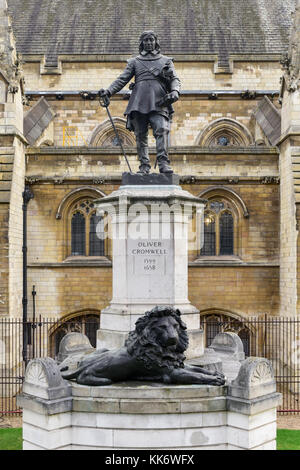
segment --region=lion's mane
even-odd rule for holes
[[[184,368],[184,363],[185,357],[183,353],[187,349],[188,343],[188,336],[185,323],[180,319],[180,311],[170,307],[156,307],[137,320],[135,330],[130,332],[125,345],[129,354],[136,359],[143,362],[146,369],[165,368],[169,370],[177,368]],[[170,316],[174,317],[179,325],[179,340],[176,346],[162,347],[158,342],[153,327],[160,318]]]

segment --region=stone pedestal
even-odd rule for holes
[[[201,329],[199,311],[188,301],[188,229],[193,213],[198,227],[194,227],[198,237],[194,239],[195,249],[200,247],[200,238],[205,202],[185,191],[178,185],[179,178],[175,175],[153,175],[149,177],[125,174],[123,180],[126,184],[110,195],[96,202],[99,214],[108,214],[111,222],[113,253],[113,296],[109,306],[101,312],[97,348],[110,348],[123,346],[128,332],[134,329],[136,320],[147,311],[156,306],[171,306],[180,310],[183,321],[187,324],[190,340],[190,346],[186,357],[196,357],[203,354],[203,333]],[[147,180],[150,184],[146,185]]]
[[[243,362],[237,378],[226,387],[199,385],[174,386],[154,383],[130,382],[98,387],[83,386],[62,380],[58,368],[51,359],[42,359],[31,361],[26,372],[23,395],[18,397],[18,403],[23,409],[23,450],[97,450],[101,449],[112,450],[166,449],[187,451],[187,449],[214,450],[276,450],[276,408],[280,402],[281,395],[277,393],[271,363],[264,358],[250,358]]]

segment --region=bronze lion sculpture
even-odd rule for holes
[[[222,386],[225,382],[225,377],[221,373],[207,371],[196,365],[184,365],[185,358],[184,353],[188,345],[188,336],[185,325],[180,316],[180,311],[169,307],[156,307],[137,320],[135,330],[130,332],[123,348],[112,350],[97,350],[87,355],[80,361],[76,370],[68,371],[68,367],[62,362],[61,367],[62,377],[66,379],[75,379],[78,384],[93,386],[108,385],[114,382],[120,382],[130,380],[160,382],[167,384],[204,384]]]

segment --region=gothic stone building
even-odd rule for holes
[[[144,30],[153,29],[158,33],[163,53],[173,57],[182,85],[181,100],[176,103],[169,144],[170,156],[174,170],[180,175],[183,188],[208,200],[205,216],[205,242],[201,252],[189,252],[189,298],[203,316],[246,318],[265,314],[286,316],[297,314],[300,282],[298,255],[298,226],[300,215],[300,149],[299,42],[300,14],[296,0],[188,0],[184,1],[122,0],[0,0],[0,7],[0,283],[0,316],[5,317],[22,317],[22,194],[26,183],[35,197],[28,202],[28,293],[35,286],[36,313],[42,317],[69,319],[97,318],[110,301],[112,289],[111,245],[98,242],[95,232],[98,219],[92,202],[118,188],[126,166],[104,109],[99,106],[95,92],[108,86],[121,72],[127,59],[137,54],[139,34]],[[138,164],[133,135],[125,127],[124,112],[129,91],[128,87],[112,99],[110,109],[125,146],[132,168],[137,172]],[[32,314],[31,296],[28,303],[28,314]],[[155,159],[154,148],[151,153],[152,163]],[[288,53],[282,65],[282,55]]]

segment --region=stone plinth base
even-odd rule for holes
[[[122,173],[122,186],[133,185],[133,186],[138,185],[148,186],[151,185],[156,185],[160,186],[165,185],[174,185],[179,186],[180,176],[175,174],[161,174],[157,173],[143,174],[145,175],[140,174]]]
[[[276,449],[276,406],[278,402],[278,394],[253,401],[232,399],[226,396],[226,387],[198,386],[167,386],[159,384],[125,383],[119,385],[100,387],[91,387],[72,385],[73,404],[71,409],[64,410],[60,404],[42,400],[37,401],[24,396],[19,402],[23,407],[23,429],[24,449],[56,449],[85,450],[114,449],[122,450],[133,449],[200,449],[204,450],[211,449],[219,450],[232,449]]]
[[[234,450],[249,449],[272,450],[276,449],[276,409],[282,397],[277,392],[271,365],[266,359],[250,358],[243,362],[238,376],[229,386],[183,385],[176,386],[154,383],[130,382],[98,387],[84,386],[62,380],[57,364],[51,359],[32,360],[27,367],[23,393],[18,399],[18,403],[23,409],[23,450],[76,450],[81,449],[92,450],[107,449],[128,450],[151,449],[178,450],[195,449]]]
[[[101,311],[97,348],[106,348],[121,347],[124,343],[124,337],[135,328],[135,323],[142,315],[156,307],[171,307],[179,310],[188,330],[200,331],[200,317],[198,309],[189,302],[188,295],[188,247],[197,251],[201,246],[201,239],[205,201],[183,190],[179,185],[179,175],[170,174],[135,175],[127,173],[123,175],[122,186],[111,194],[94,202],[99,216],[110,215],[110,222],[112,242],[113,286],[113,293],[110,305]],[[203,354],[203,346],[192,337],[188,357],[195,357]],[[194,334],[202,337],[200,332]],[[191,224],[192,219],[196,222]]]

